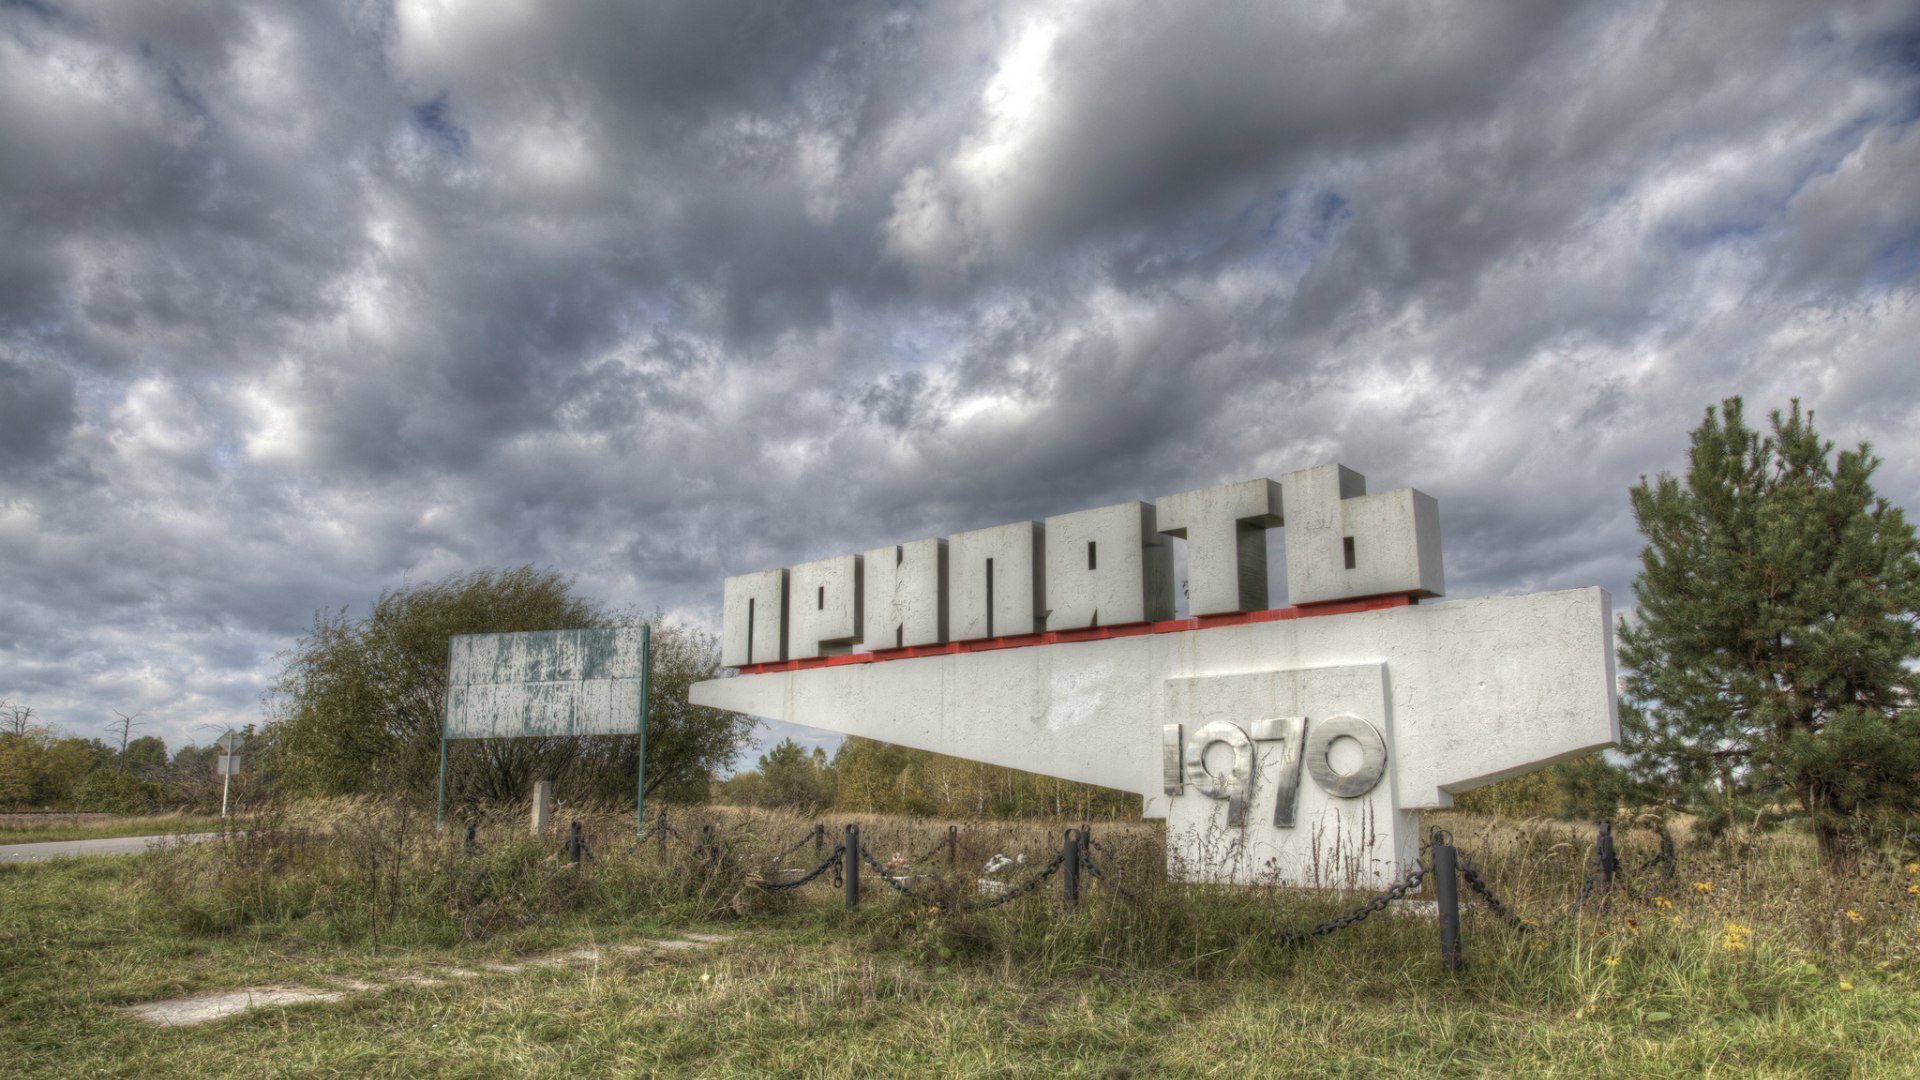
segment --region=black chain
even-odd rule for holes
[[[932,859],[944,849],[950,846],[955,838],[950,834],[926,852],[911,861],[915,864],[923,863]]]
[[[1467,858],[1461,854],[1458,863],[1460,874],[1473,892],[1499,918],[1511,926],[1524,932],[1537,932],[1550,929],[1575,916],[1595,892],[1598,883],[1595,867],[1590,863],[1579,894],[1567,910],[1545,924],[1537,924],[1521,918],[1510,906],[1499,899]]]
[[[1408,875],[1356,909],[1303,930],[1295,930],[1282,935],[1281,941],[1285,944],[1303,943],[1315,937],[1325,936],[1365,920],[1373,914],[1384,911],[1391,902],[1405,898],[1406,894],[1419,888],[1430,871],[1424,863],[1416,861],[1414,868]]]
[[[1033,878],[1024,884],[1014,888],[991,900],[970,906],[966,910],[978,912],[995,908],[1034,891],[1065,864],[1065,854],[1056,854],[1050,863]]]
[[[836,869],[836,884],[840,884],[838,870],[841,857],[845,850],[844,845],[836,845],[834,849],[821,864],[802,877],[789,882],[765,883],[760,887],[770,891],[778,891],[798,888],[811,882],[830,869]]]
[[[810,833],[799,841],[773,858],[777,862],[785,859],[792,854],[813,841],[816,835],[815,833]]]
[[[911,889],[903,882],[893,877],[863,846],[859,853],[861,858],[886,885],[905,896],[936,907],[944,907],[940,901],[922,896]]]

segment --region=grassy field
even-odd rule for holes
[[[149,815],[123,815],[88,813],[63,814],[59,813],[0,813],[0,845],[105,838],[216,831],[222,827],[221,818],[175,812]]]
[[[1464,973],[1441,973],[1430,919],[1380,916],[1304,946],[1280,944],[1277,932],[1351,907],[1354,897],[1313,898],[1170,884],[1153,871],[1159,851],[1150,829],[1101,826],[1103,871],[1141,898],[1135,903],[1091,882],[1078,912],[1062,912],[1057,882],[990,913],[947,914],[891,893],[869,874],[862,907],[846,913],[827,877],[789,895],[741,884],[747,874],[815,864],[810,845],[777,859],[809,826],[794,820],[714,817],[726,855],[710,863],[682,842],[636,844],[613,818],[589,829],[598,860],[575,872],[556,848],[490,825],[473,857],[405,812],[341,811],[260,822],[253,832],[148,855],[0,867],[0,1072],[9,1075],[489,1076],[572,1075],[1278,1076],[1283,1075],[1913,1076],[1920,1055],[1920,867],[1878,863],[1836,880],[1817,873],[1799,836],[1773,837],[1754,849],[1684,849],[1678,877],[1638,876],[1641,899],[1618,896],[1538,933],[1517,932],[1470,908]],[[1522,911],[1543,921],[1577,896],[1585,835],[1563,827],[1452,820],[1461,846]],[[196,1028],[153,1028],[116,1007],[184,994],[271,984],[338,987],[345,979],[385,985],[333,1003],[261,1010]],[[1045,862],[1054,833],[985,824],[965,827],[958,864],[976,867],[992,852],[1027,853],[1014,882]],[[403,976],[591,946],[598,961],[411,984]],[[945,829],[868,818],[868,846],[883,858],[930,849]],[[705,949],[624,952],[612,948],[693,931],[729,935]],[[934,896],[975,875],[941,876],[942,852],[913,883]],[[1623,837],[1630,867],[1654,850],[1647,834]],[[675,823],[690,840],[700,820]]]

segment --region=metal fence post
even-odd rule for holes
[[[702,827],[700,840],[697,849],[697,853],[704,853],[709,860],[718,856],[717,846],[714,842],[714,827],[712,823],[707,823]]]
[[[1431,851],[1433,862],[1433,874],[1443,966],[1447,972],[1457,972],[1461,965],[1460,918],[1458,895],[1457,866],[1457,853],[1449,835],[1435,829]]]
[[[823,823],[817,823],[814,827],[812,840],[815,855],[818,856],[824,851],[825,827]]]
[[[1081,855],[1079,831],[1071,828],[1065,831],[1064,839],[1063,862],[1061,866],[1065,909],[1072,912],[1077,906],[1079,887],[1079,875]]]
[[[468,856],[475,854],[477,847],[476,837],[477,829],[477,822],[468,821],[466,829],[464,848],[464,854]]]
[[[950,824],[948,829],[947,846],[948,863],[950,868],[956,864],[957,856],[957,825]]]
[[[572,822],[568,844],[568,854],[571,862],[576,868],[580,865],[583,845],[581,824],[577,820]]]
[[[655,835],[659,849],[664,853],[669,829],[667,811],[663,806],[658,816],[655,828]]]
[[[1596,854],[1598,863],[1599,883],[1603,890],[1611,890],[1619,866],[1610,823],[1601,823],[1598,828],[1598,835],[1596,843]]]
[[[856,909],[860,899],[859,876],[859,825],[850,824],[845,827],[844,847],[842,855],[843,880],[845,905],[848,910]]]

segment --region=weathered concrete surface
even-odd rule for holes
[[[50,842],[41,842],[0,846],[0,862],[35,861],[58,857],[138,853],[169,844],[198,842],[215,838],[219,833],[183,833],[138,837],[107,838]]]
[[[1327,465],[1283,475],[1280,481],[1285,525],[1288,602],[1296,605],[1394,593],[1408,593],[1432,597],[1445,594],[1437,500],[1410,488],[1368,496],[1365,477],[1340,465]]]
[[[1172,545],[1162,539],[1155,525],[1155,510],[1151,504],[1135,501],[1045,519],[1045,628],[1051,632],[1173,618],[1174,611]]]
[[[646,632],[644,626],[599,630],[575,630],[456,636],[451,639],[446,731],[448,738],[512,737],[530,735],[630,734],[638,730],[641,676],[646,660]]]
[[[870,651],[939,644],[947,640],[949,613],[947,579],[949,551],[946,539],[934,538],[869,550],[863,557],[863,646]]]
[[[800,659],[847,653],[860,635],[862,607],[861,556],[845,555],[803,564],[791,568],[789,580],[787,659]]]
[[[785,633],[789,577],[787,569],[774,569],[726,578],[723,592],[722,664],[731,668],[748,664],[773,662],[785,659],[786,640]]]
[[[159,1026],[176,1027],[195,1026],[257,1009],[317,1003],[337,1003],[355,994],[379,993],[401,986],[437,986],[451,979],[475,979],[487,974],[517,974],[530,969],[579,967],[598,964],[609,951],[626,955],[679,952],[701,949],[728,939],[723,935],[688,933],[685,940],[664,939],[635,944],[567,949],[510,963],[483,963],[484,972],[444,965],[432,965],[423,970],[393,970],[381,974],[382,982],[346,977],[329,977],[330,989],[293,985],[271,985],[205,993],[179,998],[121,1006],[126,1013]]]
[[[1045,527],[1037,522],[1027,521],[956,534],[949,538],[949,592],[951,641],[962,641],[1033,633],[1043,629],[1045,586],[1044,564]]]
[[[1189,614],[1199,616],[1262,610],[1269,606],[1269,584],[1265,531],[1282,524],[1282,493],[1279,483],[1264,478],[1161,497],[1156,503],[1157,528],[1163,533],[1183,538],[1187,544]]]
[[[1171,717],[1165,687],[1169,680],[1372,665],[1383,672],[1383,705],[1366,718],[1390,734],[1389,784],[1392,812],[1450,805],[1454,794],[1595,750],[1617,740],[1610,603],[1603,589],[1435,603],[1319,617],[741,676],[699,683],[692,689],[692,702],[1143,794],[1148,817],[1166,816],[1171,799],[1163,791],[1161,725],[1215,719],[1211,713]],[[1257,713],[1218,716],[1244,726],[1267,717]],[[1405,838],[1393,837],[1394,859],[1405,856]],[[1302,781],[1302,809],[1311,795],[1310,781]],[[1302,709],[1324,707],[1307,698]]]

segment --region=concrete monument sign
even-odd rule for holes
[[[1609,596],[1599,589],[1433,603],[1444,592],[1437,502],[1410,488],[1369,496],[1359,473],[1331,464],[1288,474],[867,551],[726,580],[721,659],[741,674],[695,685],[693,702],[1140,793],[1148,816],[1167,818],[1171,867],[1184,876],[1225,881],[1379,885],[1395,879],[1417,856],[1416,809],[1450,806],[1454,794],[1595,750],[1618,739]],[[1267,610],[1266,528],[1286,528],[1288,609]],[[1187,543],[1189,618],[1175,619],[1171,536]]]

